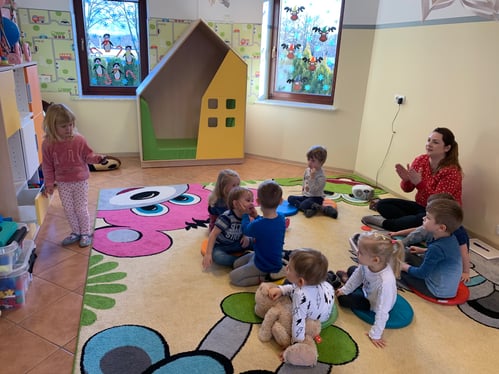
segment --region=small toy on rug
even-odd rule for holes
[[[90,172],[91,171],[106,171],[118,169],[121,165],[121,160],[118,158],[111,156],[106,156],[104,160],[97,164],[88,164]]]
[[[106,156],[100,163],[96,164],[88,164],[89,170],[92,171],[106,171],[118,169],[121,165],[121,160],[118,158],[111,156]],[[42,99],[42,103],[43,111],[45,112],[47,111],[50,105],[54,104],[54,102],[50,102],[43,100]]]
[[[291,299],[288,297],[281,297],[274,301],[269,296],[269,289],[278,286],[273,283],[265,282],[261,283],[255,294],[255,314],[263,319],[258,335],[259,339],[263,342],[268,342],[273,338],[284,349],[282,356],[285,363],[300,366],[315,366],[317,362],[318,353],[315,338],[320,335],[321,327],[320,321],[311,320],[307,319],[306,328],[305,340],[300,343],[291,344],[292,310]]]

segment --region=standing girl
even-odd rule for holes
[[[88,209],[88,186],[89,171],[88,164],[92,164],[105,162],[106,156],[95,154],[87,144],[85,138],[77,133],[75,125],[75,115],[65,104],[53,104],[48,107],[44,120],[45,136],[42,145],[43,160],[42,165],[46,194],[52,195],[57,184],[60,198],[72,231],[70,235],[62,241],[62,245],[68,245],[78,242],[80,247],[88,247],[91,243],[91,234],[90,219]]]
[[[400,278],[400,263],[404,258],[404,248],[402,243],[378,233],[362,233],[359,238],[357,255],[359,265],[346,281],[346,272],[337,272],[338,276],[347,283],[335,292],[341,306],[363,310],[372,310],[375,314],[375,320],[373,326],[367,334],[375,346],[383,348],[386,344],[382,337],[383,332],[391,310],[396,302],[397,294],[396,278]],[[353,292],[362,285],[362,293]]]
[[[228,209],[228,205],[227,200],[229,191],[233,188],[240,185],[240,179],[239,175],[236,171],[229,169],[224,169],[219,172],[215,186],[209,197],[209,204],[208,209],[210,221],[209,224],[209,232],[213,229],[217,217]]]

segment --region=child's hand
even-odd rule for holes
[[[284,355],[284,351],[286,350],[284,350],[280,352],[279,357],[279,358],[281,362],[285,362]]]
[[[204,254],[202,263],[203,269],[203,270],[207,270],[212,264],[212,256],[210,255],[205,255]]]
[[[241,247],[243,248],[248,248],[251,242],[251,238],[244,235],[243,236],[240,241]]]
[[[407,272],[409,268],[409,265],[407,263],[403,262],[401,262],[400,269],[403,271]]]
[[[335,296],[337,297],[342,296],[344,295],[344,291],[343,293],[342,288],[335,290]]]
[[[255,218],[258,216],[258,213],[255,207],[254,206],[250,206],[252,207],[249,207],[248,211],[248,215],[252,218],[254,219]]]
[[[55,188],[52,186],[44,186],[41,191],[43,196],[46,197],[48,197],[54,193]]]
[[[416,246],[411,246],[409,247],[410,253],[415,254],[422,254],[426,252],[427,248],[424,248]]]
[[[470,274],[468,273],[463,272],[461,277],[461,281],[465,283],[469,282],[470,280]]]
[[[275,287],[270,289],[269,290],[269,298],[270,296],[271,300],[275,300],[279,298],[282,294],[282,292],[280,288],[279,287]]]
[[[374,339],[370,337],[368,333],[366,333],[366,334],[374,345],[378,348],[384,348],[386,345],[386,343],[382,338],[378,339]]]
[[[100,164],[102,165],[106,165],[108,163],[108,159],[106,155],[101,155],[101,157]]]

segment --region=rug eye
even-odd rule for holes
[[[172,204],[185,206],[198,204],[201,200],[201,198],[197,195],[192,194],[188,193],[184,193],[184,194],[178,196],[170,200],[169,199],[169,203],[173,203]]]
[[[132,212],[137,215],[142,216],[152,217],[164,215],[164,214],[168,213],[169,209],[166,205],[158,204],[153,204],[155,205],[150,205],[131,209]]]
[[[111,209],[133,208],[144,206],[150,206],[164,202],[182,194],[188,189],[187,185],[174,185],[170,186],[151,186],[136,188],[125,189],[121,191],[117,191],[115,195],[110,197],[107,205],[109,205]],[[105,209],[107,208],[100,207],[100,209]]]

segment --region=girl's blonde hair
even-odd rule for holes
[[[403,242],[395,240],[378,232],[368,232],[360,234],[358,242],[359,247],[362,246],[362,249],[367,251],[371,256],[375,256],[379,258],[383,264],[389,264],[392,268],[396,278],[400,278],[400,274],[401,268],[400,264],[404,259],[405,254]]]
[[[57,135],[57,125],[72,123],[74,124],[73,132],[76,133],[76,124],[75,126],[76,117],[72,111],[64,104],[51,104],[48,108],[46,112],[43,124],[44,124],[45,138],[52,142],[63,140]]]
[[[209,205],[212,206],[216,205],[217,200],[222,199],[227,202],[227,197],[228,197],[225,193],[225,189],[228,184],[231,180],[231,178],[236,178],[240,179],[239,174],[235,171],[231,169],[224,169],[219,172],[215,186],[213,190],[209,196]]]

